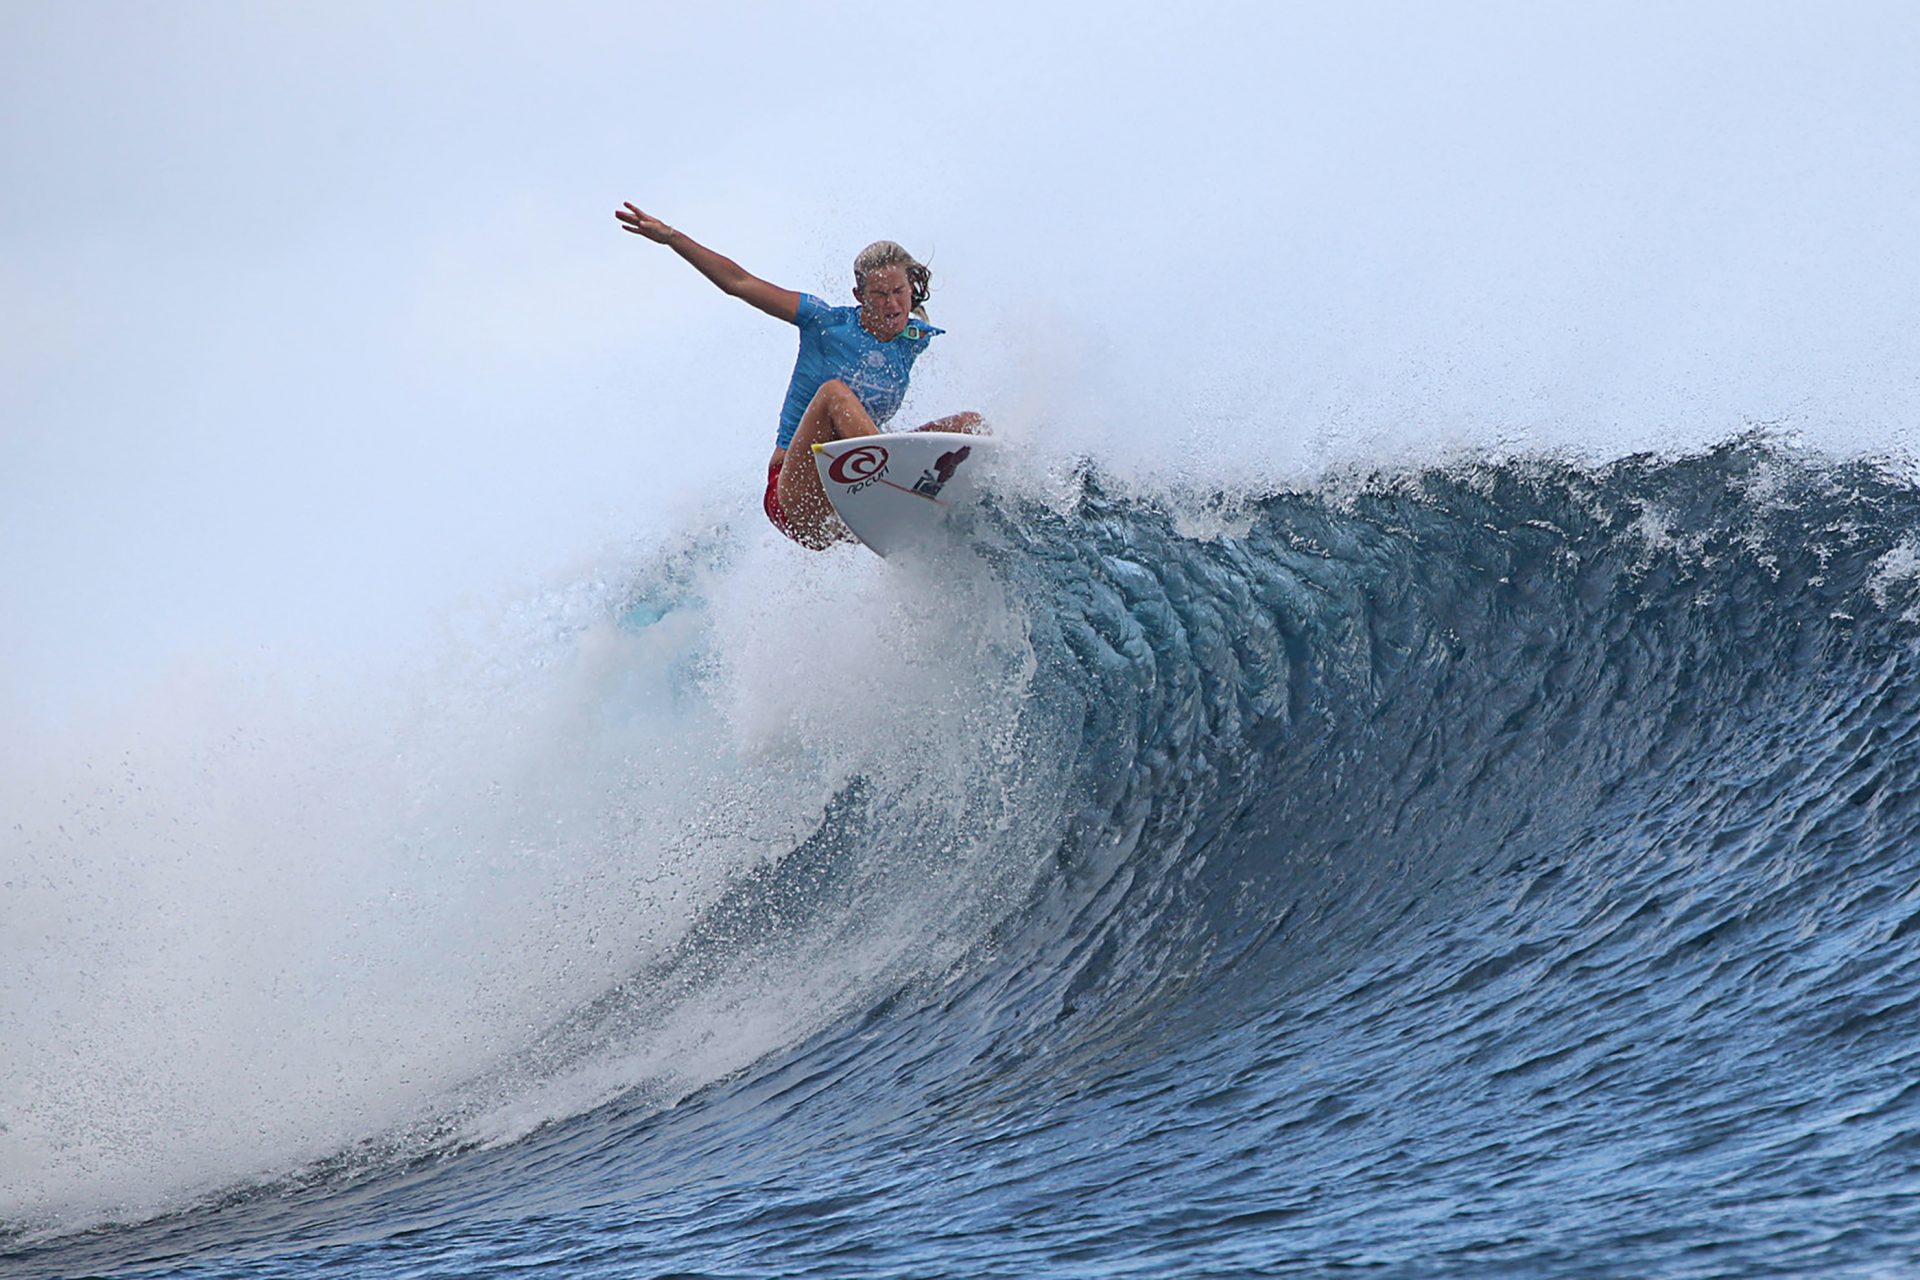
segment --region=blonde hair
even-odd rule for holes
[[[863,289],[866,276],[872,272],[894,266],[904,268],[912,293],[912,313],[922,320],[928,319],[924,306],[930,294],[931,273],[929,268],[915,259],[907,250],[897,243],[889,240],[881,240],[870,244],[857,255],[854,261],[854,279],[856,292]]]

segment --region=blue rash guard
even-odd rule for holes
[[[836,378],[847,383],[878,426],[886,423],[897,411],[905,395],[913,362],[926,348],[931,337],[944,331],[912,317],[903,332],[890,342],[880,342],[859,325],[859,307],[832,307],[813,295],[801,294],[795,322],[800,331],[799,352],[780,417],[776,447],[787,449],[809,404],[823,383]]]

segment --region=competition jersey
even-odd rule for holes
[[[820,386],[836,377],[848,384],[878,426],[887,422],[897,411],[905,395],[913,362],[926,348],[931,337],[944,331],[912,317],[903,332],[890,342],[880,342],[859,325],[859,307],[832,307],[813,295],[801,294],[795,321],[800,331],[799,352],[780,417],[776,445],[784,450],[789,445],[806,410]]]

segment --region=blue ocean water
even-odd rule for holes
[[[885,566],[845,550],[841,636],[801,597],[757,592],[751,555],[694,541],[569,620],[551,663],[593,650],[596,724],[619,726],[619,770],[697,774],[709,741],[734,742],[747,775],[651,800],[613,786],[540,793],[608,854],[596,885],[650,941],[517,1032],[476,1044],[454,1080],[326,1151],[293,1158],[269,1141],[157,1198],[90,1192],[138,1142],[46,1130],[62,1190],[15,1189],[0,1265],[7,1275],[331,1276],[1884,1276],[1920,1263],[1920,490],[1888,464],[1833,461],[1754,438],[1695,454],[1588,464],[1525,456],[1330,481],[1307,493],[1141,495],[1087,472],[1051,503],[1008,497],[968,552]],[[740,617],[790,618],[766,652],[818,644],[818,660],[748,679]],[[780,782],[810,803],[791,832],[745,803]],[[880,633],[897,663],[835,664],[854,633]],[[865,757],[819,721],[835,705],[886,750]],[[715,852],[753,825],[768,832],[752,858]],[[666,836],[643,809],[681,804]],[[53,1106],[29,1091],[12,1122]]]

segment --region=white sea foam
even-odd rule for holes
[[[597,1024],[531,1073],[512,1064],[569,1014],[668,952],[736,876],[788,853],[820,824],[828,801],[857,776],[913,820],[887,842],[901,859],[927,855],[915,838],[982,826],[981,788],[1014,763],[1007,741],[1025,676],[1020,616],[979,571],[905,579],[868,557],[801,559],[756,524],[730,554],[708,543],[641,607],[647,626],[618,625],[612,588],[560,589],[471,634],[463,656],[385,676],[307,682],[277,671],[184,673],[117,723],[34,760],[11,746],[0,799],[10,820],[0,966],[9,976],[0,1069],[10,1107],[0,1141],[0,1218],[81,1223],[100,1213],[139,1215],[239,1178],[281,1171],[434,1115],[465,1116],[461,1131],[493,1141],[639,1086],[667,1101],[802,1036],[880,982],[940,961],[940,925],[995,882],[979,869],[916,878],[941,904],[870,903],[858,946],[814,956],[805,937],[743,941],[641,1020]],[[986,849],[964,841],[941,855],[957,867]]]

